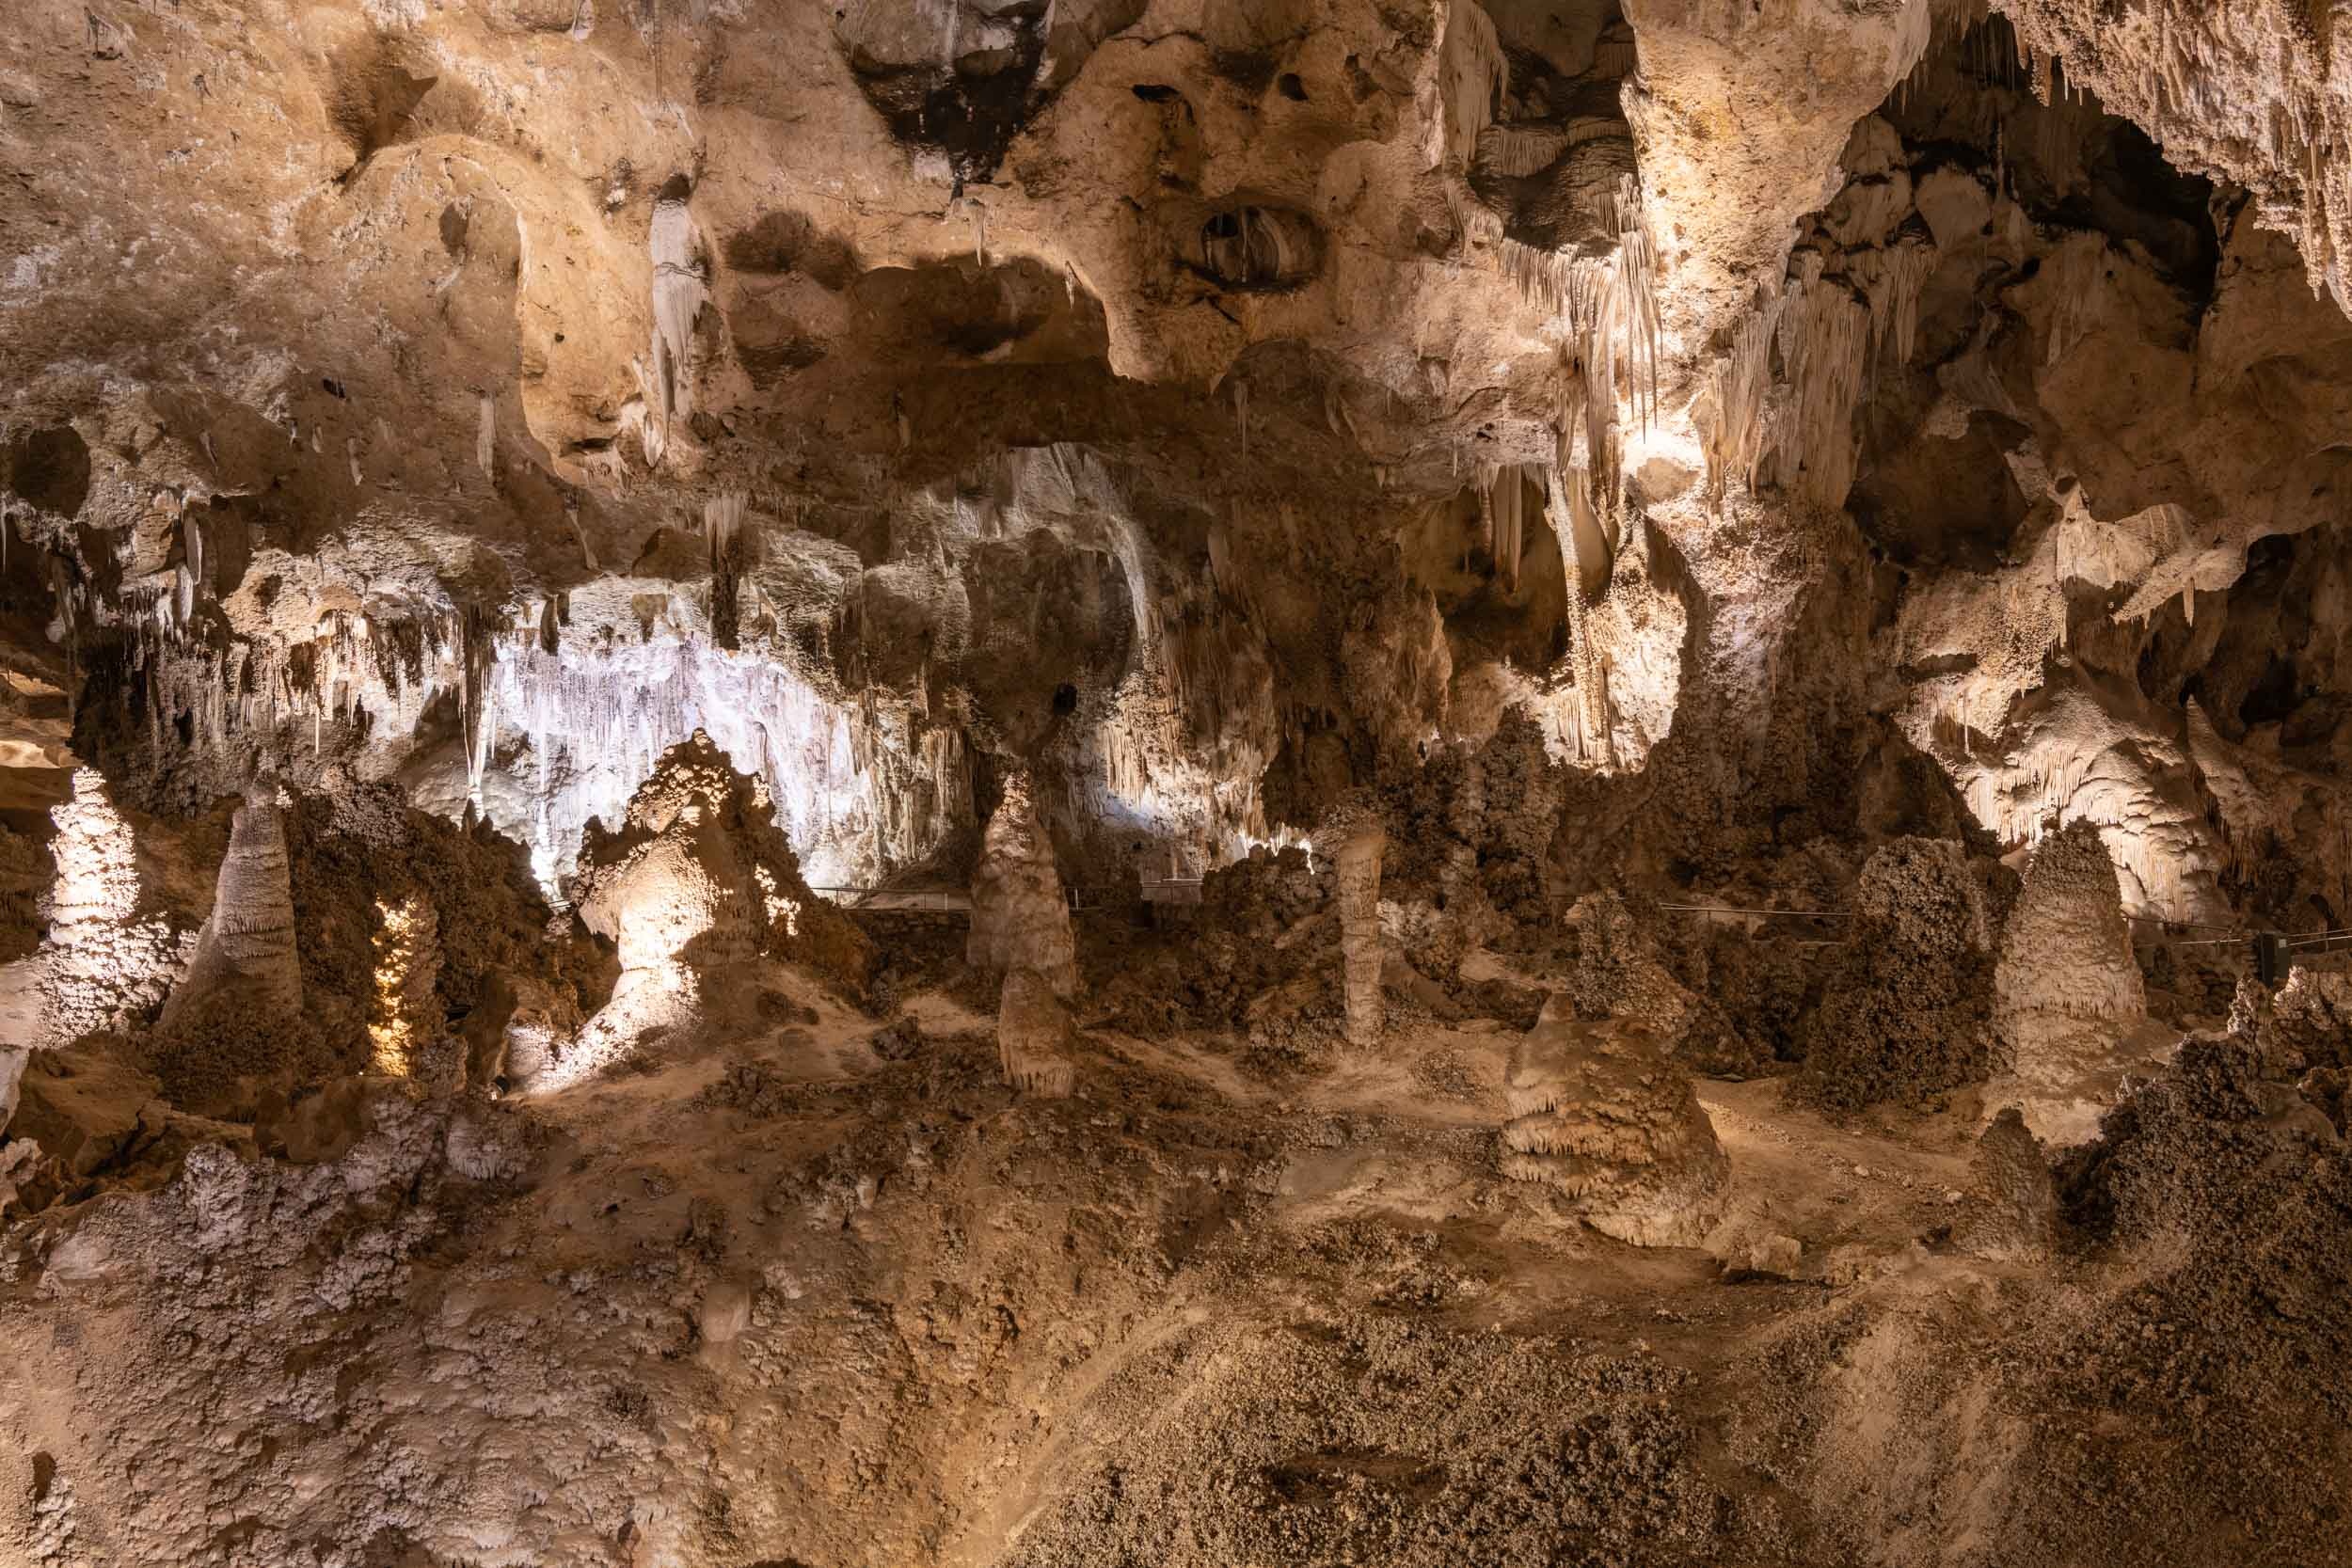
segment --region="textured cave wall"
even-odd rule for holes
[[[374,779],[524,843],[544,890],[560,894],[591,821],[615,819],[663,751],[700,730],[767,789],[813,883],[962,879],[999,778],[1025,768],[1068,879],[1117,887],[1142,863],[1202,867],[1313,824],[1332,802],[1527,711],[1587,795],[1556,850],[1573,883],[1597,886],[1597,859],[1719,884],[1812,842],[1954,821],[1900,759],[1931,756],[2005,847],[2079,816],[2106,832],[2135,911],[2212,917],[2252,895],[2281,918],[2334,918],[2344,856],[2278,849],[2343,838],[2332,789],[2334,459],[2346,332],[2274,234],[2281,174],[2249,198],[2170,168],[2165,102],[2086,96],[2133,55],[2128,28],[2090,49],[2061,6],[1772,6],[1644,4],[1269,9],[865,6],[850,14],[545,8],[107,17],[35,5],[9,41],[0,146],[26,173],[8,211],[6,600],[20,666],[72,689],[78,747],[132,802],[194,812],[267,771],[305,789]],[[2062,32],[2085,62],[2052,94],[2046,56]],[[125,261],[162,279],[115,309]]]

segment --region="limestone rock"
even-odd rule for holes
[[[1014,969],[1006,974],[1001,992],[997,1025],[1001,1060],[1008,1083],[1024,1092],[1045,1098],[1067,1098],[1074,1085],[1073,1049],[1076,1037],[1075,1023],[1050,979],[1031,969]]]
[[[36,1140],[44,1153],[76,1175],[89,1175],[162,1131],[167,1110],[157,1098],[159,1081],[91,1047],[79,1046],[33,1053],[19,1085],[18,1105],[7,1129],[9,1138]]]
[[[1535,1026],[1516,1042],[1505,1079],[1504,1173],[1514,1179],[1549,1183],[1564,1192],[1587,1222],[1607,1235],[1640,1245],[1697,1245],[1722,1216],[1727,1196],[1729,1163],[1687,1076],[1669,1056],[1663,1041],[1638,1021],[1577,1019],[1565,997],[1554,995]]]
[[[993,974],[1027,970],[1043,978],[1058,997],[1073,997],[1077,987],[1075,947],[1067,901],[1055,863],[1052,844],[1038,817],[1025,773],[1012,776],[985,832],[972,887],[972,919],[965,957],[973,968]]]

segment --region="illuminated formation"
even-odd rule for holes
[[[1379,1568],[1637,1562],[1645,1568],[2320,1568],[2352,1548],[2352,0],[7,0],[0,80],[0,1566],[579,1563],[596,1568]]]
[[[163,1009],[161,1021],[167,1027],[191,1008],[214,1004],[215,996],[234,996],[236,1006],[284,1014],[301,1007],[302,987],[280,802],[266,792],[249,797],[236,808],[226,855],[219,871],[213,911],[199,933],[188,969]]]
[[[376,956],[369,1026],[372,1069],[388,1076],[407,1078],[416,1071],[419,1030],[433,998],[438,958],[435,942],[436,917],[430,901],[414,895],[395,905],[375,905],[380,926],[374,941]]]
[[[48,924],[39,958],[41,1031],[45,1043],[60,1044],[151,1011],[165,998],[186,962],[185,932],[175,933],[167,915],[144,910],[132,830],[110,802],[103,780],[94,769],[76,768],[71,777],[72,800],[52,811],[57,831],[51,847],[56,870],[48,901]]]

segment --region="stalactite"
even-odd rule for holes
[[[1655,416],[1660,358],[1660,317],[1656,291],[1655,257],[1636,181],[1623,181],[1613,205],[1615,248],[1604,257],[1548,251],[1504,240],[1502,249],[1504,273],[1525,294],[1548,306],[1565,328],[1560,409],[1561,467],[1575,463],[1574,436],[1581,429],[1585,467],[1602,494],[1614,493],[1621,476],[1620,399],[1629,399],[1645,428]]]
[[[712,499],[705,504],[704,520],[711,571],[710,627],[714,646],[732,652],[740,647],[739,620],[739,574],[744,562],[744,542],[740,531],[748,498],[738,492]]]
[[[1524,178],[1540,172],[1557,162],[1573,143],[1566,128],[1551,124],[1499,124],[1488,126],[1477,135],[1475,164],[1481,172],[1503,178]]]
[[[1480,6],[1464,2],[1448,8],[1439,62],[1439,88],[1443,104],[1442,141],[1430,160],[1432,167],[1444,161],[1465,167],[1477,151],[1481,133],[1493,121],[1495,107],[1509,92],[1509,65],[1494,24]]]
[[[685,182],[673,179],[654,207],[649,241],[653,268],[653,335],[650,363],[644,379],[648,401],[648,430],[658,428],[663,447],[673,420],[684,420],[691,411],[691,346],[696,322],[707,296],[705,267],[697,256],[694,225],[686,201]],[[660,461],[649,440],[648,457]]]

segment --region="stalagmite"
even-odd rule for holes
[[[300,1007],[302,992],[281,804],[274,792],[256,790],[235,810],[227,854],[219,870],[214,911],[202,928],[187,972],[166,1004],[161,1020],[167,1028],[198,1006],[232,996],[238,1004],[286,1013]]]
[[[1069,1010],[1052,979],[1033,969],[1019,966],[1007,972],[1001,990],[997,1024],[1001,1064],[1009,1085],[1040,1098],[1063,1098],[1073,1093],[1075,1068],[1071,1053],[1076,1031]]]
[[[2060,1145],[2086,1142],[2122,1091],[2125,1072],[2143,1069],[2169,1040],[2148,1037],[2144,984],[2122,906],[2116,868],[2097,825],[2080,818],[2040,837],[2004,936],[1994,973],[1994,1022],[2001,1069],[1986,1090],[1988,1105],[2019,1105],[2034,1133]]]
[[[292,6],[20,0],[0,28],[0,1562],[1142,1565],[1988,1564],[2352,1563],[2335,1434],[2352,1400],[2352,321],[2304,287],[2352,266],[2352,0],[382,0]],[[2234,986],[2250,927],[2294,942],[2284,990]]]
[[[1516,1041],[1505,1076],[1504,1175],[1559,1188],[1584,1221],[1609,1236],[1644,1246],[1695,1246],[1723,1216],[1730,1164],[1686,1074],[1674,1065],[1662,1042],[1635,1020],[1580,1021],[1565,993],[1554,993],[1534,1027]]]
[[[1007,781],[1003,796],[985,831],[971,890],[972,922],[965,955],[972,967],[988,973],[1034,971],[1058,997],[1073,997],[1077,987],[1075,950],[1067,900],[1055,863],[1053,846],[1038,818],[1027,776],[1019,772]]]
[[[1385,1009],[1381,980],[1384,957],[1379,903],[1381,866],[1387,834],[1376,815],[1365,810],[1327,825],[1315,834],[1316,843],[1332,857],[1337,872],[1339,917],[1341,921],[1346,1037],[1349,1043],[1361,1049],[1377,1045],[1382,1037]]]

